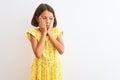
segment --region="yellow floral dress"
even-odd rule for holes
[[[38,58],[35,57],[33,61],[31,73],[32,73],[32,80],[62,80],[62,66],[60,60],[59,55],[56,49],[55,49],[50,41],[49,37],[47,36],[45,43],[45,46],[43,52],[42,57],[38,59]],[[27,33],[27,37],[30,41],[30,34],[34,36],[39,42],[41,35],[41,34],[39,30],[39,28],[34,28],[30,29]],[[58,35],[63,33],[62,32],[62,31],[56,27],[54,28],[52,28],[52,34],[56,39]]]

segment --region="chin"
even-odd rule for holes
[[[50,27],[47,27],[47,31],[49,28]]]
[[[50,27],[46,25],[46,28],[48,28]]]

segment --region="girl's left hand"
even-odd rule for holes
[[[48,34],[52,32],[51,31],[53,27],[53,23],[52,21],[49,27],[48,26],[47,32]]]
[[[52,32],[51,31],[52,27],[49,27],[47,31],[48,34]]]

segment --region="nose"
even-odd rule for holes
[[[48,17],[46,21],[48,24],[50,21]]]

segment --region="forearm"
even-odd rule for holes
[[[36,55],[39,59],[42,55],[45,44],[46,35],[42,35],[40,41],[39,41],[37,46],[36,49]]]
[[[50,39],[50,40],[55,48],[57,49],[60,54],[63,54],[64,50],[64,45],[59,42],[59,41],[55,39],[51,33],[48,34],[48,35]]]

